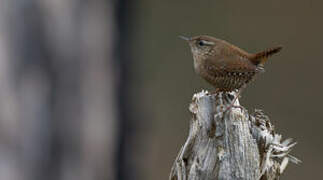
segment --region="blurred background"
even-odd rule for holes
[[[212,90],[211,86],[198,77],[193,70],[193,61],[188,45],[176,36],[181,35],[191,36],[205,34],[224,39],[250,52],[256,52],[269,47],[282,44],[284,48],[282,52],[270,59],[263,74],[243,92],[241,103],[251,111],[256,108],[263,109],[270,117],[278,132],[286,138],[293,137],[298,143],[292,153],[304,162],[299,166],[291,164],[283,175],[283,179],[323,179],[323,144],[322,140],[323,112],[320,103],[323,99],[322,88],[323,48],[323,1],[317,0],[228,1],[212,0],[197,1],[193,0],[138,0],[0,0],[0,179],[7,180],[141,180],[162,180],[167,179],[174,160],[188,133],[190,115],[188,108],[192,95],[204,89]]]

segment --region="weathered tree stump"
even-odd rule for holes
[[[208,94],[208,92],[203,91],[193,96],[193,101],[190,105],[189,109],[192,113],[193,117],[190,124],[189,136],[181,149],[173,165],[169,179],[172,180],[213,180],[217,179],[230,180],[271,180],[278,179],[286,167],[289,161],[296,163],[301,161],[288,154],[296,143],[289,139],[281,142],[281,135],[275,133],[273,127],[268,118],[261,110],[256,110],[251,116],[243,107],[239,108],[239,101],[237,100],[234,107],[227,111],[223,112],[231,103],[236,94],[235,92],[227,93]]]

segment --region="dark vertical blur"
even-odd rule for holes
[[[132,115],[133,113],[131,105],[132,97],[131,93],[133,81],[131,74],[132,74],[131,67],[132,69],[132,59],[131,44],[133,44],[132,39],[133,26],[134,20],[133,11],[135,6],[134,1],[130,0],[117,0],[115,8],[116,6],[115,16],[116,16],[118,32],[116,33],[118,37],[115,42],[115,49],[116,55],[115,62],[119,68],[119,82],[117,86],[118,91],[117,92],[118,106],[119,111],[118,115],[118,127],[117,144],[116,142],[117,150],[117,155],[115,158],[115,164],[117,172],[116,179],[122,180],[126,180],[130,179],[137,180],[137,175],[135,172],[135,166],[133,160],[133,141],[135,141],[135,126],[136,124]]]

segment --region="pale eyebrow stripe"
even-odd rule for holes
[[[214,42],[204,40],[200,40],[207,45],[214,45]]]

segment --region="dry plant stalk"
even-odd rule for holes
[[[289,154],[292,148],[296,143],[289,139],[282,141],[281,135],[275,133],[273,126],[270,122],[269,118],[260,110],[256,110],[253,114],[249,114],[243,107],[239,108],[234,107],[223,114],[223,110],[230,105],[236,94],[235,92],[225,93],[220,92],[212,95],[205,91],[195,94],[189,108],[193,116],[190,125],[189,135],[185,143],[182,147],[173,165],[169,179],[172,180],[213,180],[217,179],[230,180],[271,180],[278,179],[285,169],[289,161],[296,163],[301,162],[297,159]],[[240,106],[238,99],[234,106]]]

